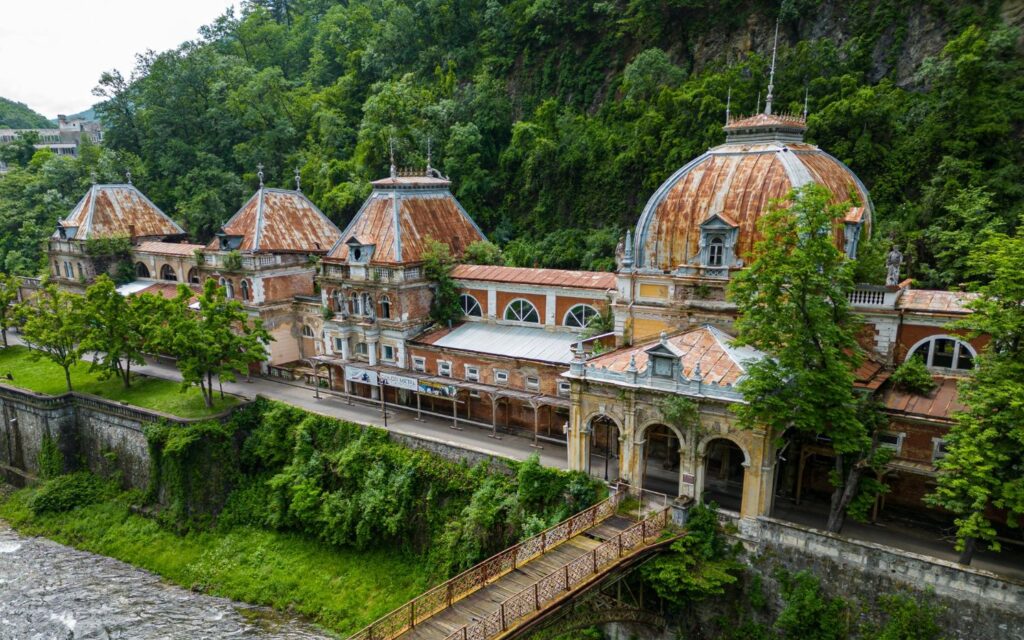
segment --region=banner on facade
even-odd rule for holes
[[[457,391],[457,386],[439,383],[424,380],[418,380],[418,391],[422,393],[448,398],[454,397]]]
[[[417,391],[417,379],[393,373],[381,372],[378,375],[380,381],[387,386],[413,391]]]
[[[345,369],[345,379],[352,382],[356,382],[375,386],[379,384],[378,377],[376,372],[355,367],[347,366]]]

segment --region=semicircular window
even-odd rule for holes
[[[482,308],[478,301],[474,296],[467,294],[460,294],[460,305],[464,314],[464,315],[472,317],[482,317]]]
[[[934,336],[921,341],[911,350],[906,359],[919,358],[927,367],[931,368],[961,370],[969,370],[973,368],[974,358],[976,354],[972,346],[967,343],[952,336]]]
[[[564,318],[563,325],[569,327],[586,328],[599,316],[599,312],[593,307],[585,304],[578,304],[569,309]]]
[[[504,313],[504,319],[506,320],[518,322],[540,324],[539,314],[535,306],[530,302],[524,299],[514,299],[506,307]]]

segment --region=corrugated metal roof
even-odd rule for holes
[[[164,255],[174,255],[189,256],[193,255],[195,251],[204,249],[204,245],[181,243],[172,243],[152,241],[145,241],[134,247],[133,251],[144,253],[150,253]]]
[[[729,335],[708,325],[667,337],[665,346],[680,358],[684,377],[693,379],[698,364],[703,383],[724,386],[734,386],[745,372],[743,363],[763,357],[762,353],[753,348],[734,346]],[[660,339],[616,350],[588,360],[586,365],[606,369],[617,373],[626,372],[632,359],[638,372],[645,371],[649,359],[648,350],[658,345]]]
[[[965,409],[964,405],[960,404],[958,397],[957,378],[934,376],[933,379],[937,385],[929,394],[924,396],[894,388],[888,389],[884,395],[884,404],[888,410],[924,418],[945,420],[950,419],[954,413]]]
[[[785,114],[771,114],[760,113],[750,116],[740,116],[730,119],[724,130],[728,132],[736,130],[754,128],[786,127],[802,131],[806,129],[806,122],[804,117]]]
[[[72,239],[81,240],[100,237],[127,236],[132,238],[180,235],[185,233],[184,229],[172,220],[133,185],[129,184],[93,185],[66,218],[60,222],[61,226],[78,228]],[[53,237],[59,237],[59,232],[55,232]]]
[[[979,298],[978,293],[928,290],[918,290],[908,289],[903,292],[898,301],[899,308],[911,311],[938,313],[966,314],[972,311],[964,305]]]
[[[342,231],[301,192],[297,191],[261,187],[222,228],[224,234],[243,237],[239,250],[251,252],[285,252],[325,254],[340,240]],[[215,238],[206,248],[210,250],[219,250],[219,242]]]
[[[428,237],[447,243],[456,257],[461,256],[466,247],[474,241],[482,240],[486,237],[447,188],[448,181],[428,176],[419,176],[380,180],[373,183],[376,187],[342,235],[342,241],[329,253],[329,259],[344,261],[348,260],[349,247],[346,242],[353,238],[362,244],[371,244],[375,246],[370,264],[404,264],[420,262]]]
[[[616,277],[614,273],[514,267],[460,264],[454,267],[452,276],[456,279],[550,286],[593,289],[604,291],[616,288]]]
[[[447,348],[505,357],[540,361],[561,364],[569,364],[573,357],[573,346],[580,338],[573,333],[550,331],[540,328],[509,325],[498,325],[472,322],[459,325],[453,328],[436,331],[417,338],[416,342]]]

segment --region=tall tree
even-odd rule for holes
[[[33,298],[19,306],[18,313],[23,338],[32,351],[33,357],[50,359],[63,369],[68,391],[73,391],[70,373],[71,367],[78,363],[81,352],[79,344],[83,334],[82,313],[82,298],[77,295],[64,292],[55,285],[47,283]]]
[[[120,378],[125,388],[131,387],[131,365],[145,363],[144,356],[150,341],[155,321],[161,317],[165,301],[149,294],[124,296],[117,291],[113,281],[107,275],[102,275],[87,289],[82,312],[83,334],[81,351],[95,353],[90,367],[91,371],[99,370],[103,379],[115,376]]]
[[[875,424],[869,405],[854,392],[854,372],[863,357],[856,341],[857,321],[846,296],[854,289],[853,265],[835,245],[834,228],[850,203],[830,205],[831,193],[824,187],[813,184],[791,191],[783,202],[776,202],[758,224],[762,239],[756,243],[751,263],[730,283],[729,296],[738,305],[738,342],[760,349],[769,356],[748,366],[747,377],[738,385],[747,402],[736,409],[742,424],[748,428],[766,428],[777,437],[811,439],[819,435],[830,438],[835,456],[831,479],[834,488],[827,524],[828,531],[839,531],[858,489],[864,470],[881,462],[873,435]]]
[[[14,275],[0,274],[0,337],[2,337],[3,347],[9,347],[8,343],[7,332],[14,323],[16,312],[16,303],[21,282],[20,278]]]
[[[221,381],[234,380],[237,372],[247,370],[250,364],[264,361],[267,356],[266,345],[273,339],[258,320],[252,320],[238,301],[226,299],[224,288],[208,278],[198,299],[198,309],[190,308],[190,301],[194,294],[186,285],[179,285],[179,292],[168,310],[165,321],[157,335],[160,349],[177,358],[177,364],[183,378],[183,388],[199,386],[207,407],[213,407],[213,393],[214,377]]]
[[[430,313],[431,317],[436,323],[444,325],[453,322],[462,316],[462,311],[459,304],[459,293],[458,288],[451,274],[455,261],[451,253],[449,245],[428,237],[426,248],[423,254],[423,267],[425,276],[435,283]]]
[[[992,509],[1004,510],[1010,526],[1018,526],[1024,513],[1024,271],[1021,267],[1024,254],[1024,237],[1019,226],[1016,235],[994,234],[977,246],[968,259],[969,268],[979,277],[991,280],[980,288],[980,298],[968,304],[974,313],[954,326],[968,330],[973,336],[986,335],[991,338],[976,360],[974,375],[959,383],[960,401],[968,408],[955,416],[955,423],[947,436],[947,454],[938,464],[940,471],[936,491],[926,498],[931,504],[949,509],[957,516],[957,546],[964,564],[970,563],[978,540],[997,552],[1000,548],[992,518]]]

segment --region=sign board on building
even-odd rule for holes
[[[380,381],[387,386],[414,391],[418,388],[416,379],[410,377],[392,373],[380,372],[378,375]]]
[[[345,379],[349,381],[361,383],[375,386],[379,384],[377,372],[363,369],[356,367],[347,366],[345,369]]]
[[[423,380],[419,380],[418,387],[419,392],[436,396],[448,398],[454,397],[457,391],[456,386]]]

